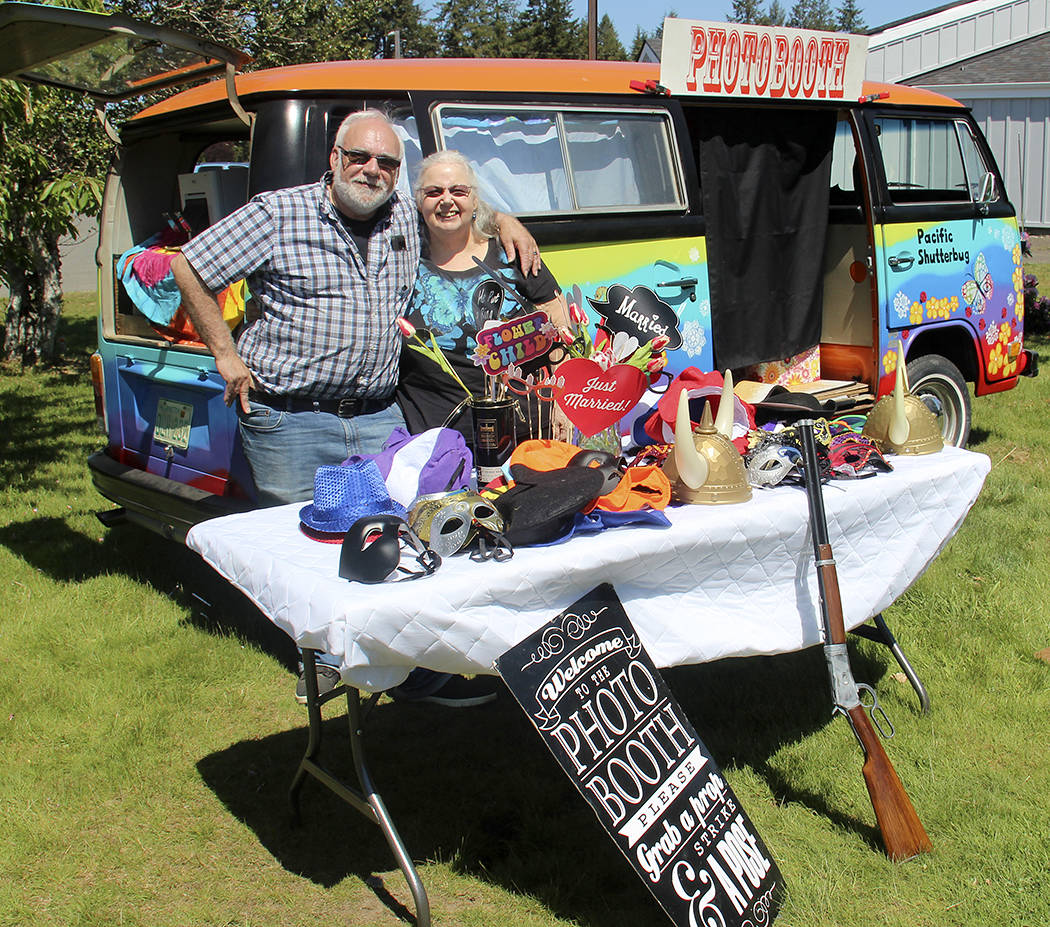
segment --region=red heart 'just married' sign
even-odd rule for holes
[[[557,378],[563,384],[554,390],[555,401],[570,421],[586,436],[592,436],[618,421],[638,402],[646,388],[646,378],[636,366],[618,363],[605,370],[592,360],[574,357],[557,367]]]

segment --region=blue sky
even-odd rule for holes
[[[598,0],[598,19],[607,13],[612,19],[622,43],[629,49],[638,26],[649,32],[659,25],[668,10],[674,9],[679,17],[702,20],[725,21],[732,8],[732,0],[708,0],[702,3],[686,0],[678,2],[648,3],[637,0]],[[944,0],[863,0],[859,4],[865,24],[869,29],[944,5]],[[572,0],[575,15],[583,19],[587,17],[588,0]],[[788,9],[792,6],[793,0],[781,0],[781,5]],[[840,4],[834,0],[828,0],[833,9]]]

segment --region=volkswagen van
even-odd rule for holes
[[[178,221],[198,230],[262,191],[315,181],[324,173],[337,125],[354,109],[379,106],[390,114],[407,146],[400,182],[406,191],[420,158],[439,148],[458,148],[474,162],[489,202],[527,224],[564,291],[611,330],[669,336],[669,369],[725,370],[854,384],[874,398],[893,388],[898,344],[903,345],[911,385],[939,415],[947,442],[963,446],[970,430],[970,396],[1006,391],[1035,370],[1034,356],[1023,348],[1021,237],[999,170],[967,107],[930,91],[863,81],[864,38],[785,29],[667,20],[662,65],[585,61],[412,59],[327,62],[236,74],[245,61],[237,53],[187,36],[105,16],[8,3],[0,7],[0,35],[17,34],[23,55],[5,70],[23,78],[87,90],[100,104],[178,80],[220,75],[148,106],[121,127],[105,190],[96,258],[99,277],[98,351],[92,359],[92,379],[105,446],[87,461],[97,489],[120,508],[112,512],[179,539],[199,520],[252,505],[253,489],[238,446],[236,415],[223,403],[223,384],[204,345],[160,331],[135,308],[116,270],[120,256]],[[106,84],[85,82],[90,63],[103,66]],[[120,42],[121,56],[99,52],[106,35]]]

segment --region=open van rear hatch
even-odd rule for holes
[[[116,135],[104,117],[104,104],[226,73],[227,90],[233,110],[248,124],[248,117],[237,100],[233,79],[236,71],[252,59],[240,51],[176,30],[155,26],[118,14],[102,14],[22,2],[0,3],[0,76],[90,94],[110,135]]]

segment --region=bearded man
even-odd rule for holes
[[[226,405],[238,404],[239,433],[261,505],[274,505],[311,499],[317,466],[340,462],[354,454],[376,453],[403,418],[394,399],[401,339],[395,320],[406,313],[420,258],[420,219],[412,199],[394,192],[405,149],[387,116],[375,109],[351,113],[340,125],[330,155],[330,170],[316,183],[264,193],[186,243],[172,267],[186,310],[214,356],[225,385]],[[246,279],[256,307],[235,344],[213,294],[242,277]],[[509,258],[518,253],[529,270],[539,263],[534,240],[516,219],[500,215],[501,240]]]
[[[395,321],[405,313],[413,291],[421,250],[421,220],[411,196],[399,196],[395,189],[405,149],[387,116],[374,109],[350,114],[339,127],[330,155],[330,170],[316,183],[263,193],[191,240],[174,260],[172,270],[187,311],[213,356],[225,384],[225,402],[237,405],[241,443],[252,474],[259,503],[266,506],[309,500],[313,495],[317,467],[339,463],[352,455],[378,453],[394,428],[405,423],[394,397],[402,337]],[[245,277],[256,307],[235,344],[214,294]],[[498,214],[501,242],[510,259],[517,254],[526,273],[539,268],[536,242],[516,219]],[[322,693],[338,683],[339,676],[321,655],[317,677]],[[477,704],[482,700],[466,692],[447,703]],[[300,678],[296,697],[305,702],[305,685]]]

